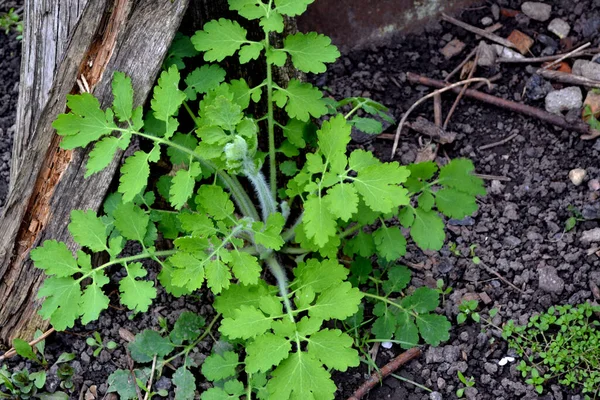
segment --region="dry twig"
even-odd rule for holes
[[[462,85],[473,82],[487,82],[489,87],[491,84],[487,79],[483,78],[473,78],[451,84],[446,86],[442,82],[442,88],[434,91],[415,102],[406,112],[402,118],[400,122],[396,131],[392,150],[391,154],[391,158],[393,158],[395,154],[398,144],[401,132],[406,120],[410,114],[415,108],[428,99],[436,95],[455,88]]]
[[[442,107],[441,96],[442,95],[438,94],[433,97],[434,103],[434,122],[436,126],[441,128],[442,124]]]
[[[513,134],[499,141],[495,142],[485,145],[479,147],[478,150],[484,150],[499,146],[506,143],[515,138],[518,134],[519,133],[513,133]]]
[[[447,82],[457,73],[461,70],[466,63],[470,61],[473,56],[475,56],[476,53],[478,49],[478,47],[476,47],[476,48],[472,50],[460,64],[452,71],[445,77],[444,81]]]
[[[29,342],[29,345],[33,347],[34,346],[44,340],[54,332],[55,332],[55,328],[50,328],[50,329],[43,333],[42,335],[35,339]],[[14,348],[12,348],[7,351],[1,356],[0,357],[0,361],[13,357],[17,354]]]
[[[565,54],[551,63],[543,67],[538,70],[538,74],[540,70],[547,70],[551,68],[553,66],[572,56],[577,54],[584,50],[585,48],[589,47],[591,43],[589,42],[575,49],[570,52]]]
[[[508,58],[500,57],[496,59],[496,63],[538,63],[552,61],[559,59],[565,60],[564,56],[570,53],[563,53],[554,55],[537,57],[519,58]],[[589,49],[581,53],[573,54],[569,56],[570,58],[577,57],[588,56],[593,55],[600,51],[600,48],[596,48],[594,49]]]
[[[147,389],[148,389],[144,398],[144,400],[148,400],[151,390],[153,382],[153,378],[155,373],[156,367],[157,355],[154,355],[151,371],[151,373],[148,384]]]
[[[449,111],[447,116],[442,127],[445,131],[455,110],[463,96],[469,85],[470,84],[465,84],[462,88],[459,94],[455,100],[450,110]],[[478,63],[481,45],[477,47],[474,61],[472,66],[469,72],[467,79],[472,79],[474,74],[477,67],[477,63]]]
[[[378,371],[374,372],[367,381],[360,386],[348,400],[359,400],[364,396],[383,379],[395,371],[401,366],[413,359],[421,355],[421,350],[416,347],[408,350],[396,357]]]
[[[473,26],[462,21],[456,19],[444,13],[442,15],[442,19],[466,30],[488,39],[506,47],[516,49],[518,50],[516,46],[511,42],[495,34],[479,28]]]
[[[509,177],[492,175],[484,174],[472,174],[475,176],[481,179],[488,180],[493,180],[504,181],[509,182],[513,180]]]
[[[569,122],[562,116],[550,113],[534,107],[493,96],[479,91],[468,89],[465,93],[466,96],[512,111],[537,118],[543,121],[560,127],[565,129],[583,134],[582,139],[590,139],[596,136],[600,135],[600,132],[593,131],[588,124],[582,121],[573,122]],[[407,78],[410,82],[417,83],[432,87],[443,88],[450,88],[444,82],[425,77],[412,73],[408,73]],[[454,87],[450,90],[456,92],[460,90]]]
[[[558,82],[595,88],[600,88],[600,81],[590,79],[585,77],[563,72],[552,70],[547,70],[541,69],[536,71],[536,75],[537,74],[547,79],[558,81]]]

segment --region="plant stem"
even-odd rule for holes
[[[162,251],[157,251],[153,253],[146,251],[136,255],[116,259],[103,264],[80,277],[77,281],[81,281],[86,278],[92,275],[98,271],[106,268],[113,265],[122,264],[143,259],[155,257],[164,257],[169,256],[175,254],[178,250],[166,250]]]
[[[191,344],[187,346],[183,350],[171,357],[165,360],[160,361],[161,367],[168,363],[169,363],[178,357],[182,355],[186,354],[198,344],[204,340],[210,333],[217,320],[222,316],[219,312],[218,314],[213,317],[213,318],[202,335]]]
[[[275,137],[274,129],[275,130],[274,112],[273,101],[273,88],[272,65],[267,59],[267,70],[266,74],[267,90],[267,115],[268,135],[269,157],[269,170],[271,195],[275,202],[277,191],[277,179]],[[265,36],[265,50],[267,54],[270,47],[269,36],[268,32]]]
[[[286,312],[290,319],[292,323],[295,323],[292,306],[288,296],[287,279],[284,270],[276,259],[274,255],[270,255],[265,261],[277,281],[280,295],[283,299]]]
[[[389,375],[399,380],[404,382],[409,383],[426,391],[430,393],[433,392],[430,388],[427,387],[409,379],[403,377],[399,375],[393,373]]]
[[[356,224],[348,228],[343,231],[338,235],[340,239],[342,239],[348,236],[361,229],[361,225],[360,224]]]
[[[167,145],[193,157],[200,162],[203,167],[209,171],[215,173],[223,183],[230,191],[235,201],[243,215],[251,218],[257,221],[261,220],[252,201],[237,178],[231,176],[224,171],[215,170],[216,168],[192,150],[171,141],[158,137],[132,130],[122,129],[115,129],[122,132],[128,132],[153,141],[157,143]]]

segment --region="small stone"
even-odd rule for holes
[[[493,4],[491,7],[492,17],[493,15],[494,20],[498,20],[500,17],[500,8],[497,4]]]
[[[486,292],[482,292],[478,294],[480,298],[484,303],[484,304],[488,305],[492,303],[493,302],[492,300]]]
[[[572,169],[569,173],[568,177],[575,186],[577,186],[581,185],[586,176],[587,173],[585,169],[579,168],[575,168],[577,169]]]
[[[546,4],[541,2],[526,2],[521,5],[521,11],[530,18],[538,21],[545,22],[550,18],[552,9],[551,5]]]
[[[523,55],[513,50],[503,46],[496,44],[492,45],[492,46],[495,50],[498,57],[506,58],[511,59],[523,59],[524,57]]]
[[[155,388],[159,390],[170,390],[172,386],[172,381],[164,376],[161,376],[155,385]]]
[[[520,245],[522,241],[518,238],[512,235],[510,236],[505,237],[503,241],[504,245],[512,249]]]
[[[477,389],[474,387],[467,387],[464,392],[466,399],[471,400],[477,400],[478,398],[478,389]]]
[[[493,22],[492,18],[488,17],[485,17],[481,19],[481,24],[484,26],[488,26],[492,24]]]
[[[437,347],[429,347],[425,355],[426,362],[427,364],[434,363],[440,363],[444,361],[444,352],[443,348]]]
[[[572,74],[582,76],[594,80],[600,80],[600,64],[591,61],[583,60],[576,60],[573,65],[572,70]]]
[[[528,53],[530,49],[534,42],[532,38],[522,32],[518,30],[513,30],[507,39],[516,46],[520,53],[524,55]]]
[[[459,334],[459,339],[464,342],[468,342],[469,338],[469,333],[466,331],[464,331]]]
[[[592,180],[588,181],[588,186],[589,190],[594,192],[600,190],[600,181],[597,179],[590,179]]]
[[[475,220],[470,216],[468,216],[464,218],[459,220],[460,219],[450,219],[448,222],[449,225],[458,226],[471,226],[475,224]]]
[[[558,37],[561,39],[567,37],[570,31],[570,25],[565,21],[559,18],[556,18],[552,20],[548,26],[548,30],[553,33]]]
[[[538,273],[538,286],[540,290],[547,292],[559,294],[563,291],[565,284],[563,279],[558,276],[555,268],[550,266],[539,268]]]
[[[497,54],[495,48],[491,45],[485,43],[481,44],[480,42],[479,49],[479,53],[478,64],[479,66],[488,67],[495,65],[496,61]]]
[[[580,239],[582,243],[587,244],[594,242],[600,242],[600,228],[595,228],[593,229],[584,231],[582,234]]]
[[[573,86],[551,92],[546,96],[545,103],[545,107],[548,112],[560,115],[563,111],[567,111],[573,109],[578,109],[582,107],[583,99],[581,88]]]
[[[499,180],[492,180],[490,190],[491,193],[497,195],[502,194],[503,191],[505,187]]]
[[[451,364],[459,360],[460,354],[460,348],[457,346],[448,345],[450,346],[445,346],[443,349],[443,353],[444,361],[445,361]]]
[[[430,393],[429,398],[431,400],[443,400],[442,394],[439,392],[435,391]]]
[[[526,89],[525,93],[527,97],[531,100],[539,100],[543,98],[547,95],[554,90],[551,83],[542,78],[540,75],[534,74],[527,80],[526,85]]]
[[[492,375],[496,373],[498,370],[498,365],[495,363],[486,362],[484,365],[484,370],[488,373]]]
[[[457,39],[453,39],[453,40],[446,44],[440,51],[444,56],[447,60],[459,54],[464,49],[466,45],[461,41]]]

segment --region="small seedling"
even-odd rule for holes
[[[467,388],[472,387],[475,385],[475,378],[473,377],[466,378],[461,371],[457,371],[458,378],[461,383],[462,383],[463,387],[460,387],[456,392],[456,396],[461,399],[464,395]]]
[[[445,303],[445,300],[447,295],[448,295],[452,292],[453,288],[450,286],[446,286],[444,289],[445,284],[443,280],[444,279],[438,279],[436,282],[436,286],[438,291],[442,297],[442,307]]]
[[[565,232],[568,232],[574,228],[577,224],[579,222],[585,221],[585,219],[579,209],[571,205],[568,205],[567,208],[568,211],[571,215],[567,220],[565,223]]]
[[[96,349],[93,352],[93,356],[96,358],[105,347],[109,350],[113,350],[117,347],[117,343],[113,341],[108,341],[104,347],[102,338],[98,332],[93,332],[92,336],[87,338],[86,343],[91,347]]]
[[[474,264],[477,265],[481,263],[481,259],[475,254],[475,249],[477,248],[477,244],[473,244],[469,247],[470,251],[470,256]]]
[[[7,34],[12,30],[18,33],[17,40],[22,40],[23,27],[23,23],[19,15],[12,7],[8,12],[0,16],[0,29],[4,29]]]
[[[476,311],[478,307],[478,300],[469,300],[467,301],[463,301],[459,306],[459,313],[457,317],[457,322],[462,325],[469,317],[475,322],[479,323],[481,319],[480,314]]]
[[[457,257],[461,257],[460,249],[459,251],[456,243],[454,242],[449,242],[448,244],[448,248],[451,253]]]

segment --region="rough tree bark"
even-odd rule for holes
[[[42,274],[32,266],[28,252],[47,238],[65,241],[75,248],[66,229],[71,209],[99,209],[121,157],[116,158],[105,171],[84,180],[83,171],[88,151],[65,151],[58,147],[60,140],[50,125],[57,115],[65,111],[66,94],[80,91],[77,81],[85,81],[104,107],[111,103],[110,84],[114,70],[122,71],[131,76],[134,85],[136,105],[143,104],[155,80],[165,54],[188,6],[188,0],[51,0],[26,0],[25,15],[25,29],[17,127],[13,155],[10,191],[0,219],[0,299],[0,341],[7,343],[14,337],[30,338],[35,330],[46,325],[37,314],[39,303],[36,295],[43,278]]]

